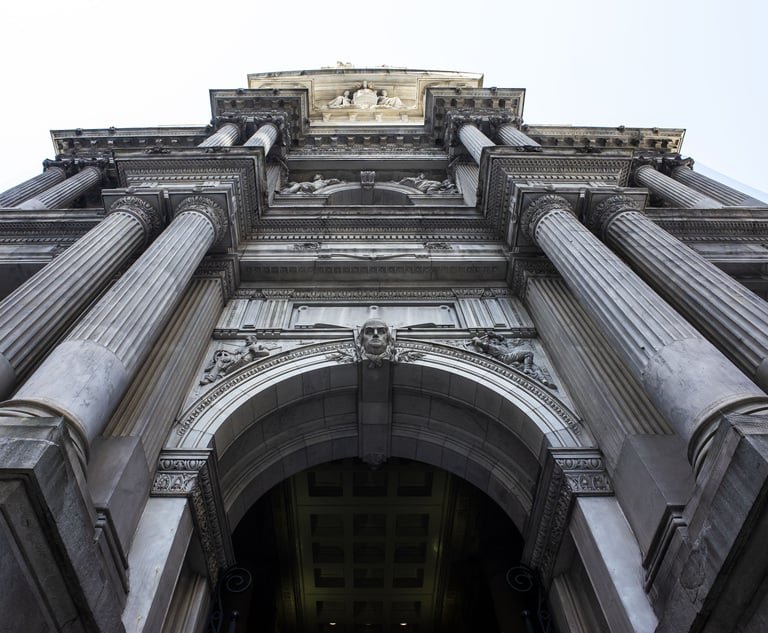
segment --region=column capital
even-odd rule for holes
[[[145,244],[155,237],[162,231],[163,223],[160,211],[156,209],[147,201],[135,196],[127,195],[119,198],[111,203],[107,211],[107,215],[120,212],[128,214],[137,219],[143,228],[145,236]]]
[[[224,236],[228,221],[227,214],[225,210],[217,203],[213,199],[206,196],[195,195],[184,199],[177,208],[177,216],[187,212],[197,213],[204,216],[211,224],[214,230],[215,236],[213,242],[217,242]]]
[[[593,233],[602,238],[611,222],[620,214],[633,211],[641,211],[641,205],[634,198],[621,194],[617,194],[603,200],[597,204],[588,206],[584,218],[584,223]]]
[[[545,216],[554,211],[561,210],[573,214],[573,208],[570,202],[565,198],[559,195],[553,194],[545,194],[535,200],[528,205],[521,214],[520,223],[521,228],[530,239],[535,242],[535,233],[537,225]]]

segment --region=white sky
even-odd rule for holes
[[[768,148],[768,82],[765,75],[768,4],[763,0],[546,0],[520,1],[510,0],[346,2],[180,2],[167,0],[112,2],[107,0],[13,1],[0,6],[0,69],[3,91],[0,107],[4,127],[0,191],[40,172],[41,160],[54,157],[48,130],[60,128],[119,127],[208,123],[210,116],[208,89],[245,87],[247,73],[331,66],[338,60],[364,65],[483,72],[486,86],[526,88],[525,121],[531,123],[681,127],[688,129],[682,151],[703,165],[763,191],[768,191],[768,173],[762,161]]]

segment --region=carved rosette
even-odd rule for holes
[[[111,204],[108,213],[110,214],[119,212],[128,214],[137,219],[141,224],[145,234],[145,241],[149,241],[158,235],[162,230],[162,219],[159,211],[146,201],[134,196],[125,196],[120,198]]]
[[[540,197],[528,205],[521,215],[520,221],[520,225],[522,229],[529,238],[535,242],[535,233],[539,222],[548,214],[555,211],[565,211],[569,213],[573,213],[573,209],[570,203],[564,197],[553,194],[548,194]]]
[[[151,497],[185,497],[189,499],[195,523],[206,560],[207,569],[212,586],[216,585],[221,570],[230,568],[234,562],[233,548],[230,539],[230,534],[224,511],[215,463],[215,451],[211,449],[189,450],[177,450],[169,449],[161,452],[151,490]]]
[[[584,222],[587,227],[600,238],[603,239],[610,224],[617,216],[623,213],[631,211],[640,211],[639,206],[635,200],[626,196],[617,195],[604,200],[594,207],[588,210],[585,215]]]
[[[598,449],[575,449],[550,449],[537,492],[536,505],[529,538],[534,538],[533,546],[529,556],[531,567],[538,569],[544,585],[548,586],[552,578],[552,574],[562,540],[567,528],[574,497],[581,496],[613,496],[612,484],[605,468],[604,460]]]
[[[181,202],[177,210],[177,215],[188,212],[197,213],[207,218],[211,224],[215,233],[214,242],[220,240],[225,234],[227,223],[227,213],[215,201],[210,198],[203,196],[190,196]]]

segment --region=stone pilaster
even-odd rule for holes
[[[460,128],[458,133],[461,143],[479,166],[482,153],[482,148],[490,146],[495,146],[495,143],[491,140],[478,128],[474,124],[468,123],[464,123]]]
[[[159,227],[158,213],[146,202],[128,195],[115,202],[104,220],[2,301],[0,305],[0,398],[8,395],[19,377],[24,375],[46,353],[71,323],[133,255]]]
[[[477,192],[479,180],[479,166],[467,163],[458,163],[455,168],[455,180],[464,198],[466,204],[473,207],[477,205]]]
[[[101,171],[98,167],[88,166],[75,175],[44,191],[32,198],[18,204],[15,208],[27,210],[45,210],[65,207],[101,180]]]
[[[768,206],[764,202],[757,200],[746,194],[695,171],[687,166],[683,165],[675,168],[671,171],[672,178],[728,206]]]
[[[547,347],[558,352],[554,357],[559,373],[568,384],[568,388],[584,418],[586,423],[605,455],[608,464],[612,469],[617,463],[626,436],[640,434],[670,434],[671,430],[608,342],[561,279],[550,277],[530,277],[527,285],[526,302],[539,332]]]
[[[659,172],[649,165],[642,165],[634,170],[634,180],[638,185],[647,187],[656,195],[674,206],[685,208],[714,209],[725,206],[716,200],[697,191]]]
[[[641,214],[631,199],[621,196],[615,196],[600,203],[588,215],[587,220],[599,235],[615,250],[621,253],[647,282],[654,288],[764,389],[768,389],[768,303]]]
[[[193,279],[160,338],[153,348],[158,351],[148,356],[104,432],[104,436],[135,436],[141,438],[148,464],[153,469],[172,424],[208,346],[214,326],[223,306],[222,284],[214,279]]]
[[[259,146],[264,147],[264,155],[267,155],[277,139],[279,134],[277,126],[271,123],[267,123],[260,126],[258,129],[243,145],[248,147]]]
[[[80,321],[63,342],[57,346],[3,409],[37,416],[44,412],[56,411],[65,418],[83,459],[87,456],[88,445],[101,431],[166,324],[205,253],[222,233],[226,224],[226,213],[211,199],[194,195],[179,205],[176,218],[119,280]]]
[[[235,123],[226,123],[213,134],[200,143],[197,147],[211,147],[230,146],[236,143],[240,136],[240,129]]]
[[[498,136],[502,143],[502,144],[515,147],[528,148],[537,148],[541,145],[529,137],[513,125],[511,124],[504,124],[498,130]]]
[[[10,208],[41,193],[51,187],[63,181],[66,177],[65,171],[59,167],[52,166],[48,168],[42,173],[15,186],[1,193],[0,194],[0,208]]]
[[[689,459],[697,470],[706,455],[706,449],[722,414],[731,411],[743,411],[745,407],[768,407],[768,396],[751,381],[677,313],[574,217],[567,200],[558,195],[545,195],[530,204],[525,210],[521,219],[523,227],[554,264],[584,309],[600,327],[618,355],[671,427],[687,442]]]

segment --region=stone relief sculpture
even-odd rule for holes
[[[327,103],[327,108],[341,108],[351,106],[352,102],[349,90],[345,90],[342,95],[336,97]]]
[[[360,328],[356,330],[354,347],[351,351],[340,350],[329,357],[338,362],[358,362],[367,361],[368,368],[380,368],[385,360],[393,363],[414,361],[424,355],[410,350],[398,350],[396,344],[394,335],[387,323],[378,318],[373,318],[366,321]]]
[[[225,350],[217,350],[214,354],[210,362],[205,366],[203,378],[200,381],[200,385],[204,385],[212,383],[226,375],[255,360],[269,356],[271,349],[260,342],[255,335],[248,337],[243,345],[237,350],[233,352]]]
[[[397,184],[408,186],[414,188],[427,195],[439,193],[458,193],[456,185],[452,183],[450,179],[446,179],[442,181],[428,180],[422,172],[417,177],[407,177],[400,180]]]
[[[381,90],[378,98],[377,105],[381,107],[394,108],[401,108],[405,107],[400,98],[395,96],[389,97],[386,90]]]
[[[336,184],[342,184],[344,181],[334,178],[325,179],[321,174],[316,174],[311,181],[297,182],[289,182],[287,186],[278,192],[282,194],[312,194],[317,193],[322,189],[328,186]]]
[[[353,90],[345,90],[341,93],[326,103],[321,109],[361,109],[365,110],[388,109],[406,109],[414,107],[404,104],[400,97],[393,95],[390,96],[387,90],[383,89],[376,91],[371,83],[364,79],[359,87]]]
[[[384,360],[392,360],[395,356],[395,351],[394,342],[388,326],[385,322],[379,319],[370,319],[363,324],[358,337],[358,352],[361,358],[369,361],[369,367],[380,367]]]
[[[482,336],[473,337],[469,344],[476,350],[489,355],[503,363],[528,375],[545,386],[553,389],[557,389],[551,378],[548,371],[534,363],[534,353],[524,347],[520,339],[507,339],[501,335],[493,333],[488,333]]]

